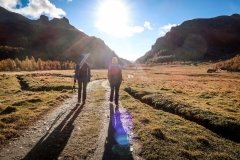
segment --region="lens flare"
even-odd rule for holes
[[[121,110],[121,113],[117,107],[115,110],[115,111],[114,115],[111,120],[112,120],[112,126],[114,129],[114,138],[116,143],[112,148],[112,150],[113,152],[123,156],[125,155],[126,156],[130,154],[131,154],[132,139],[131,136],[133,126],[132,121],[132,117],[130,113],[126,111]]]

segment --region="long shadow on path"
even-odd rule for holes
[[[121,121],[121,114],[118,107],[115,108],[115,111],[113,104],[110,104],[110,118],[108,132],[108,136],[106,140],[105,149],[104,154],[102,159],[105,160],[133,160],[132,152],[130,150],[130,146],[127,132],[124,129],[123,125]]]
[[[83,105],[76,105],[64,119],[50,134],[46,133],[23,159],[24,160],[49,160],[58,159],[59,156],[65,147],[69,139],[74,128],[74,127],[73,123],[80,113],[83,107]]]

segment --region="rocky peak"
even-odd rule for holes
[[[107,67],[112,57],[117,55],[100,39],[95,37],[90,37],[84,33],[79,31],[70,24],[68,19],[64,17],[60,19],[56,18],[49,20],[47,16],[43,15],[37,20],[32,20],[25,17],[19,14],[12,12],[6,10],[0,7],[0,46],[7,46],[10,48],[5,50],[0,52],[0,59],[13,58],[23,58],[26,56],[33,56],[36,58],[58,60],[70,60],[75,61],[83,53],[90,53],[91,58],[89,58],[89,62],[93,68],[103,68]],[[17,48],[24,48],[24,53],[20,50],[12,50],[11,48]]]
[[[63,17],[64,18],[53,18],[50,22],[51,25],[62,27],[73,27],[69,24],[69,20],[67,18]]]
[[[230,16],[240,18],[240,14],[233,14]]]
[[[39,19],[40,22],[45,24],[49,22],[49,18],[47,16],[43,15],[41,15]]]
[[[69,20],[65,17],[64,16],[61,20],[68,24],[69,24]]]
[[[67,18],[63,17],[64,18],[54,18],[49,22],[56,23],[65,24],[69,24],[69,20]]]

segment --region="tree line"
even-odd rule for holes
[[[0,71],[26,71],[45,70],[59,70],[74,69],[75,67],[75,63],[71,61],[64,61],[64,62],[53,60],[42,60],[39,58],[36,60],[33,56],[29,58],[27,55],[26,58],[22,60],[18,59],[19,58],[11,59],[5,59],[0,61]]]

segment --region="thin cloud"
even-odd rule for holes
[[[171,28],[177,26],[177,24],[168,24],[166,25],[165,25],[159,28],[159,34],[160,36],[164,36],[165,34],[171,30]]]
[[[149,21],[145,21],[144,23],[144,27],[149,30],[153,30],[153,29],[150,22]]]
[[[48,16],[51,18],[60,18],[66,15],[65,11],[60,8],[58,8],[48,0],[29,0],[29,2],[26,7],[20,8],[16,8],[17,5],[19,5],[19,0],[0,0],[0,6],[4,7],[6,9],[23,15],[29,17],[34,18],[38,18],[43,14]]]

